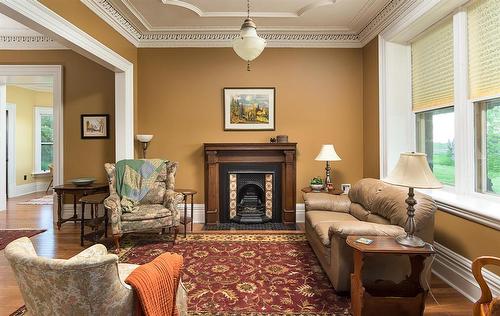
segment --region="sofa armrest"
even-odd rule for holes
[[[305,193],[304,195],[305,207],[306,211],[313,210],[318,210],[348,213],[350,206],[351,202],[347,195],[334,195],[326,193]]]
[[[110,215],[111,223],[113,234],[120,234],[121,232],[121,221],[122,209],[121,205],[120,198],[117,193],[111,193],[109,197],[104,200],[104,206],[109,210],[111,214]]]
[[[342,222],[334,222],[330,225],[329,230],[329,237],[330,239],[335,236],[345,238],[350,235],[375,236],[385,236],[394,237],[406,234],[403,228],[399,226],[395,225],[389,225],[366,222],[358,221],[344,221]]]

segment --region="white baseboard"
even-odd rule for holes
[[[480,297],[480,289],[472,274],[472,270],[471,267],[472,261],[466,258],[444,246],[434,241],[434,245],[436,252],[436,258],[433,264],[432,272],[471,301],[474,302]],[[494,296],[500,296],[500,277],[484,268],[482,269],[483,275],[491,290]]]
[[[29,194],[37,192],[41,192],[45,191],[47,187],[49,182],[32,182],[34,183],[30,183],[21,185],[16,185],[13,190],[9,190],[9,197],[15,197]]]

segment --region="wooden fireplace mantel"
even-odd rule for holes
[[[205,170],[205,220],[206,224],[215,224],[219,222],[220,211],[219,198],[220,194],[219,170],[220,164],[227,163],[281,163],[282,169],[281,189],[282,201],[282,220],[284,224],[295,224],[296,216],[296,143],[204,143]]]

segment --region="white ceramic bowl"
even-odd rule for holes
[[[310,184],[311,189],[315,192],[318,192],[322,190],[323,188],[323,184]]]

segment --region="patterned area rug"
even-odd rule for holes
[[[166,242],[169,236],[160,236],[130,235],[123,240],[123,247],[120,257],[120,261],[129,263],[144,264],[166,251],[178,253],[184,256],[183,282],[189,292],[188,309],[191,315],[349,315],[350,304],[349,299],[336,294],[303,234],[240,234],[191,234],[185,239],[179,238],[175,245]]]
[[[18,205],[53,205],[53,196],[51,195],[47,195],[40,198],[32,199],[28,201],[18,203]]]
[[[38,234],[43,232],[47,230],[44,229],[42,230],[26,229],[0,229],[0,250],[2,250],[12,241],[19,238],[24,237],[31,237]]]

